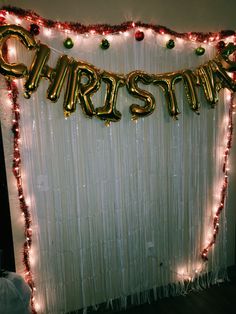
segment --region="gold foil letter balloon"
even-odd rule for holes
[[[206,64],[201,66],[196,70],[196,72],[200,80],[200,83],[203,87],[204,93],[207,100],[209,104],[213,107],[218,101],[218,91],[220,88],[216,81],[215,76],[211,67],[209,63]]]
[[[130,107],[130,111],[132,115],[132,119],[135,119],[149,115],[154,111],[156,105],[154,96],[149,92],[142,89],[138,87],[138,82],[140,82],[146,85],[153,83],[153,76],[145,72],[141,71],[133,71],[127,75],[127,80],[126,85],[129,93],[133,96],[143,101],[144,101],[145,105],[141,106],[136,104],[132,104]]]
[[[236,62],[229,59],[229,56],[236,51],[236,47],[233,43],[229,43],[216,58],[211,61],[209,61],[209,63],[213,71],[220,81],[221,85],[221,88],[225,87],[235,92],[236,90],[236,83],[226,72],[226,71],[231,72],[235,72],[236,70]]]
[[[73,60],[70,64],[69,68],[69,72],[67,86],[64,101],[64,112],[67,117],[76,110],[76,104],[80,99],[80,103],[84,112],[87,116],[91,117],[95,114],[95,110],[92,103],[90,96],[98,90],[100,86],[100,77],[98,72],[93,66],[81,61],[77,61]],[[89,80],[85,83],[82,83],[82,77],[85,77]]]
[[[79,64],[74,59],[70,64],[68,78],[66,90],[64,100],[64,114],[65,116],[69,116],[70,114],[76,110],[76,104],[78,100],[78,78]]]
[[[209,66],[210,66],[212,70],[216,81],[217,81],[217,85],[216,86],[218,91],[222,88],[227,88],[235,92],[236,90],[236,82],[230,77],[226,71],[222,66],[220,63],[216,62],[213,60],[214,61],[209,61]]]
[[[101,79],[98,70],[96,70],[96,68],[91,65],[81,61],[78,63],[80,64],[79,83],[79,92],[78,90],[80,104],[84,113],[88,116],[91,117],[96,113],[93,105],[91,100],[91,96],[100,88],[101,83]],[[87,78],[87,81],[84,85],[82,82],[82,78]]]
[[[196,90],[197,79],[193,72],[190,70],[184,70],[182,74],[184,82],[185,91],[186,91],[187,98],[189,102],[191,109],[197,113],[198,113],[200,106],[197,95]]]
[[[51,81],[51,83],[47,91],[47,98],[52,101],[55,102],[59,99],[62,87],[69,69],[70,62],[70,58],[68,56],[64,55],[59,58],[57,62],[56,69],[54,70],[49,71],[49,78]]]
[[[207,100],[212,107],[217,103],[218,99],[218,93],[220,89],[224,88],[228,88],[229,90],[236,91],[236,84],[234,80],[227,74],[227,71],[232,72],[236,71],[236,62],[230,60],[229,55],[236,51],[236,46],[231,43],[227,45],[217,57],[196,69],[195,74],[198,80],[198,84],[203,86],[204,92]]]
[[[18,78],[23,77],[25,77],[28,73],[27,67],[23,64],[21,63],[15,64],[17,63],[9,63],[4,59],[3,52],[3,47],[6,42],[10,37],[14,37],[20,40],[24,46],[28,49],[32,49],[36,48],[36,43],[34,39],[28,31],[21,27],[16,25],[3,25],[5,26],[0,26],[0,73],[4,75],[5,76]]]
[[[28,98],[30,97],[31,93],[37,89],[40,81],[43,76],[44,76],[43,71],[43,70],[50,55],[50,51],[49,47],[43,44],[40,44],[37,50],[32,63],[29,70],[29,74],[28,78],[25,83],[24,88],[25,86],[25,97]]]
[[[182,73],[180,72],[174,72],[170,73],[163,74],[157,75],[155,75],[154,84],[160,86],[164,92],[167,104],[168,111],[170,115],[176,119],[177,119],[177,115],[180,113],[179,110],[177,103],[175,92],[175,83],[179,82],[182,78]]]
[[[105,103],[103,107],[100,107],[96,109],[96,115],[99,119],[104,120],[105,120],[107,125],[109,125],[111,121],[112,122],[116,122],[120,120],[121,118],[121,114],[116,108],[116,104],[117,96],[119,88],[125,85],[125,81],[123,76],[117,75],[116,74],[104,71],[101,76],[102,76],[102,80],[106,83],[106,90]]]
[[[216,61],[219,61],[224,69],[227,71],[232,72],[236,71],[236,62],[229,59],[229,56],[235,52],[236,50],[236,45],[232,44],[234,43],[229,43],[220,53],[216,58]]]

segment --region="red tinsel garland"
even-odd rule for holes
[[[31,225],[32,227],[31,214],[25,198],[24,193],[22,182],[21,171],[21,164],[20,141],[20,106],[18,102],[18,98],[19,92],[16,83],[12,80],[5,79],[6,84],[8,92],[8,96],[11,102],[12,106],[12,125],[11,129],[13,134],[13,152],[12,171],[16,180],[18,195],[19,203],[21,212],[24,218],[24,232],[25,240],[23,246],[23,262],[24,266],[25,280],[28,284],[32,291],[31,296],[31,308],[33,314],[37,314],[34,303],[34,293],[36,289],[32,274],[30,262],[29,254],[32,244],[32,232]],[[4,45],[2,50],[5,60],[7,60],[7,45]],[[0,25],[5,24],[5,19],[0,17]]]
[[[8,92],[8,96],[12,103],[12,113],[13,117],[12,121],[13,143],[13,157],[12,170],[16,180],[17,187],[18,193],[18,197],[21,211],[24,218],[24,230],[25,240],[23,246],[23,263],[25,267],[25,279],[30,287],[32,292],[31,297],[31,301],[32,313],[35,314],[37,313],[34,306],[34,297],[35,285],[33,280],[30,262],[29,254],[32,244],[32,231],[31,226],[32,224],[30,211],[25,199],[23,187],[22,183],[21,170],[21,158],[19,140],[20,142],[20,124],[19,126],[20,118],[20,107],[18,101],[18,89],[14,81],[10,81],[6,79],[6,83]]]
[[[219,232],[219,225],[220,215],[225,205],[227,192],[228,188],[228,184],[229,180],[228,181],[229,171],[228,166],[230,151],[232,146],[233,132],[233,115],[235,107],[234,102],[234,93],[231,93],[230,97],[230,101],[228,115],[228,123],[227,127],[228,131],[227,137],[227,141],[224,153],[224,161],[222,170],[224,178],[221,190],[221,196],[219,204],[214,217],[213,220],[213,233],[212,238],[209,243],[201,252],[201,256],[204,261],[208,261],[208,253],[210,248],[215,244],[218,232]],[[233,80],[236,81],[236,74],[234,71],[233,76]],[[236,61],[236,56],[234,56],[234,61]],[[235,42],[236,44],[236,40],[235,38]]]
[[[228,161],[231,147],[232,147],[233,125],[233,111],[234,107],[233,100],[233,94],[232,92],[229,106],[228,117],[228,123],[227,128],[228,130],[226,147],[224,153],[224,161],[222,169],[223,175],[224,177],[222,186],[221,190],[221,194],[220,201],[213,219],[213,234],[211,239],[208,245],[202,250],[201,255],[202,259],[205,261],[209,260],[208,259],[208,253],[211,247],[215,244],[217,236],[219,232],[219,225],[220,215],[225,205],[228,186],[228,181],[229,170],[227,166],[228,166]]]
[[[135,28],[141,28],[150,29],[157,33],[162,35],[167,34],[176,37],[188,40],[200,42],[212,42],[222,40],[230,36],[235,36],[236,32],[233,30],[223,30],[219,32],[189,32],[185,33],[181,32],[177,32],[166,27],[165,26],[148,23],[144,23],[139,21],[135,22],[131,21],[124,22],[120,24],[115,25],[105,24],[96,24],[86,25],[76,22],[61,22],[43,18],[33,11],[19,8],[11,6],[2,6],[2,12],[13,14],[20,18],[23,18],[33,23],[49,28],[57,28],[63,31],[69,30],[79,34],[91,33],[96,34],[103,35],[124,33],[125,32]]]

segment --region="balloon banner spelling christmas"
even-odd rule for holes
[[[47,92],[47,98],[53,102],[55,102],[59,99],[63,85],[66,84],[66,89],[64,97],[64,115],[68,116],[76,110],[77,103],[80,104],[86,116],[91,117],[95,116],[107,123],[120,121],[122,115],[116,107],[116,100],[120,87],[126,86],[129,93],[134,97],[139,99],[143,102],[143,106],[132,104],[129,109],[133,119],[148,116],[155,110],[156,104],[155,98],[151,93],[140,88],[137,84],[142,83],[146,85],[152,84],[160,86],[164,93],[167,107],[169,115],[176,119],[180,112],[178,106],[175,93],[175,84],[183,80],[187,97],[191,109],[198,114],[200,106],[198,99],[196,88],[202,85],[207,102],[213,107],[218,102],[218,92],[223,88],[227,88],[232,91],[236,91],[236,84],[233,79],[226,73],[236,71],[236,62],[231,61],[229,57],[236,51],[236,45],[230,43],[213,59],[198,67],[194,70],[186,69],[168,73],[158,74],[150,74],[143,71],[136,70],[126,74],[120,74],[109,72],[100,69],[86,62],[80,60],[76,60],[65,55],[60,56],[55,69],[51,68],[47,63],[50,56],[50,48],[46,45],[36,41],[29,31],[20,26],[14,25],[5,25],[0,27],[0,73],[9,78],[26,78],[24,86],[25,91],[24,96],[29,99],[31,94],[36,91],[42,78],[47,78],[49,81],[49,86]],[[36,51],[33,60],[29,68],[22,64],[9,63],[4,57],[3,52],[4,43],[11,37],[15,37],[29,50]],[[103,107],[95,108],[91,99],[92,95],[97,92],[100,87],[102,81],[106,84],[106,93]],[[86,83],[82,82],[86,78]]]

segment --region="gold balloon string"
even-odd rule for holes
[[[190,107],[194,111],[198,114],[200,106],[196,90],[196,87],[202,86],[208,103],[213,106],[217,103],[219,89],[226,88],[236,92],[236,84],[226,72],[232,72],[236,70],[236,62],[230,60],[229,56],[236,51],[236,46],[232,43],[228,44],[214,59],[206,63],[194,70],[183,70],[160,74],[150,74],[146,72],[137,70],[125,75],[106,71],[98,68],[92,64],[63,55],[58,58],[57,64],[55,69],[51,68],[47,63],[49,59],[52,48],[42,43],[37,43],[32,35],[21,26],[13,25],[4,25],[0,27],[0,73],[7,77],[19,78],[23,77],[27,80],[24,85],[25,92],[24,94],[26,98],[30,98],[31,94],[36,91],[43,77],[47,78],[50,82],[46,97],[55,103],[59,98],[64,84],[66,88],[63,107],[66,118],[75,111],[78,101],[82,107],[83,111],[86,116],[91,118],[94,116],[104,121],[107,126],[112,122],[116,122],[120,120],[122,115],[116,108],[116,103],[118,92],[121,87],[125,86],[130,94],[141,101],[143,105],[131,104],[130,111],[133,120],[150,115],[155,109],[155,98],[151,93],[139,87],[140,82],[146,85],[159,85],[164,92],[168,112],[170,116],[176,119],[180,112],[178,106],[175,91],[175,86],[180,80],[184,82],[185,90]],[[9,37],[16,37],[26,48],[35,52],[33,60],[29,68],[22,64],[9,63],[4,58],[2,52],[4,44]],[[94,93],[98,91],[102,82],[106,84],[106,90],[104,104],[103,106],[95,109],[91,99]],[[54,52],[60,54],[57,49],[53,48]],[[82,82],[84,78],[88,79],[86,83]]]
[[[63,51],[61,50],[59,50],[49,45],[47,46],[49,47],[51,51],[55,52],[58,56],[62,56],[63,55]],[[95,71],[96,71],[101,74],[106,71],[100,68],[93,65],[92,65]],[[81,59],[75,59],[75,57],[71,56],[69,58],[76,61],[77,60],[84,64],[89,64],[88,62]],[[119,76],[124,76],[125,78],[125,74],[121,73],[114,73],[114,75]]]

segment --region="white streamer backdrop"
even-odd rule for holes
[[[156,295],[165,296],[186,292],[185,279],[196,288],[225,277],[221,270],[225,268],[226,262],[225,238],[226,224],[224,212],[221,217],[219,235],[215,246],[209,255],[209,267],[205,266],[200,257],[200,251],[206,244],[212,228],[213,213],[219,202],[222,178],[223,153],[225,148],[228,106],[222,90],[216,109],[211,109],[200,90],[199,95],[201,103],[200,115],[196,115],[189,107],[182,83],[176,85],[177,100],[181,113],[178,121],[174,121],[168,114],[163,91],[157,86],[144,86],[155,96],[157,108],[151,116],[139,119],[136,123],[130,120],[129,106],[133,103],[143,104],[129,95],[125,88],[120,88],[116,106],[122,114],[122,120],[106,128],[101,120],[85,118],[80,107],[66,120],[63,115],[63,95],[56,104],[46,100],[47,81],[43,79],[38,89],[29,100],[23,98],[23,81],[17,80],[20,93],[19,100],[21,108],[21,146],[24,191],[32,213],[33,227],[33,245],[30,253],[33,273],[37,290],[35,297],[39,313],[59,314],[118,299],[121,306],[126,306],[127,296],[132,296],[131,303],[147,302],[151,289]],[[62,44],[67,35],[56,31],[42,28],[38,38],[52,49],[49,65],[54,67],[59,56],[66,54],[91,63],[100,68],[118,73],[127,73],[133,70],[143,70],[149,73],[161,73],[189,68],[193,69],[216,55],[215,47],[206,44],[206,54],[199,58],[193,51],[199,45],[176,39],[176,47],[172,50],[164,48],[169,36],[158,36],[151,31],[145,30],[145,41],[135,42],[133,30],[122,35],[107,36],[111,47],[105,51],[98,48],[103,36],[69,34],[75,44],[73,50],[66,50]],[[11,110],[2,78],[1,118],[3,131],[5,135],[5,149],[8,173],[10,201],[12,206],[18,206],[15,181],[11,174],[12,142],[8,140],[11,127]],[[29,65],[33,55],[22,46],[11,41],[12,58]],[[95,108],[104,104],[105,84],[93,97]],[[213,274],[204,281],[197,278],[210,270]],[[18,271],[22,273],[21,256],[16,258]],[[24,242],[16,244],[19,252]],[[23,232],[22,223],[19,218],[18,226]],[[15,18],[9,17],[8,21],[15,24]]]

